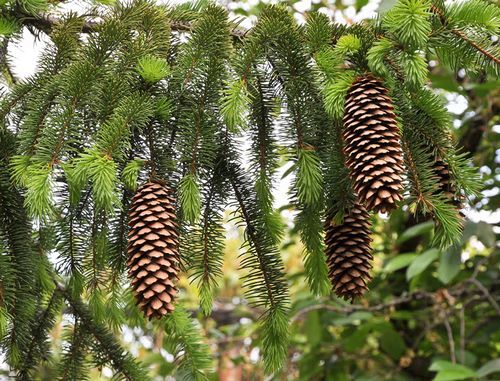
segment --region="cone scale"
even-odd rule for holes
[[[346,96],[343,134],[346,163],[353,183],[353,187],[360,200],[368,210],[385,213],[394,209],[402,198],[403,182],[403,157],[398,128],[391,98],[387,94],[388,90],[384,87],[381,81],[370,75],[366,75],[357,79],[350,88]]]
[[[174,310],[174,302],[178,291],[175,285],[178,278],[179,266],[178,241],[178,227],[176,221],[175,200],[170,194],[169,189],[159,183],[149,182],[140,187],[133,198],[129,213],[128,256],[127,266],[137,304],[148,319],[159,318]]]
[[[344,299],[353,301],[357,297],[362,296],[368,289],[367,284],[371,278],[370,273],[373,258],[371,252],[371,223],[369,214],[363,205],[356,203],[353,207],[345,212],[343,221],[339,224],[335,224],[332,218],[327,218],[325,225],[325,253],[329,270],[329,277],[336,295]]]

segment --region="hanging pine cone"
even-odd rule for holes
[[[454,205],[459,212],[463,219],[464,215],[461,211],[463,207],[462,199],[456,196],[456,190],[454,186],[451,181],[450,171],[448,164],[438,157],[433,165],[433,169],[438,181],[439,186],[436,192],[442,195],[449,200],[452,205]]]
[[[369,214],[363,205],[356,203],[350,210],[346,210],[342,224],[336,225],[331,217],[327,219],[325,226],[325,252],[329,269],[329,277],[336,295],[345,299],[353,301],[357,296],[361,296],[367,289],[367,283],[371,278],[369,272],[372,267],[371,261],[373,260],[371,253],[371,223]]]
[[[129,275],[138,305],[149,320],[154,317],[159,318],[174,310],[174,300],[178,292],[174,282],[178,279],[179,264],[178,245],[178,235],[175,209],[174,205],[175,201],[167,188],[158,183],[148,182],[139,188],[133,199],[129,214],[129,220],[128,261]]]
[[[345,144],[346,164],[350,171],[354,189],[360,200],[368,209],[377,212],[388,212],[396,207],[397,202],[402,199],[403,179],[403,159],[397,123],[392,101],[387,94],[388,91],[379,80],[370,75],[366,75],[356,80],[349,90],[346,96],[343,137]]]

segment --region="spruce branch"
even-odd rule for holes
[[[61,18],[56,15],[45,13],[38,14],[37,16],[33,16],[18,12],[13,14],[12,16],[20,20],[24,26],[33,27],[44,32],[44,33],[49,34],[62,22]],[[194,22],[181,20],[171,20],[169,23],[172,31],[192,33],[194,26]],[[82,21],[81,32],[89,34],[97,32],[103,21],[93,20],[89,20],[82,16],[81,17]],[[239,40],[245,38],[249,31],[238,26],[234,26],[229,31],[230,35],[234,38]]]
[[[202,211],[201,219],[197,225],[186,230],[181,242],[181,254],[184,254],[184,258],[191,273],[190,278],[192,282],[196,282],[200,299],[201,308],[204,314],[208,316],[212,310],[214,292],[222,275],[223,254],[225,233],[222,225],[223,219],[224,207],[226,200],[229,186],[220,175],[221,162],[220,160],[212,172],[203,192]]]
[[[495,62],[495,63],[500,64],[500,58],[496,57],[491,53],[481,46],[469,38],[468,39],[467,35],[460,30],[452,27],[451,31],[452,33],[465,41],[478,51],[487,57]],[[441,22],[444,27],[449,25],[447,18],[442,10],[438,8],[435,4],[431,4],[431,9],[434,13],[438,15]]]
[[[32,31],[49,33],[52,40],[40,63],[40,69],[33,77],[14,86],[0,103],[0,332],[6,332],[2,344],[9,365],[18,370],[26,353],[36,362],[41,356],[44,329],[37,329],[37,297],[45,298],[51,290],[44,282],[48,260],[36,252],[32,234],[33,217],[51,216],[41,221],[54,229],[53,249],[58,257],[57,273],[67,278],[67,288],[62,291],[76,320],[63,345],[63,364],[68,364],[68,373],[58,373],[62,379],[86,371],[88,354],[94,354],[94,366],[113,365],[127,380],[148,378],[106,328],[117,329],[127,321],[145,323],[120,311],[130,191],[146,178],[171,182],[180,196],[182,257],[190,279],[197,283],[203,313],[209,315],[222,271],[224,240],[223,220],[228,198],[237,206],[238,226],[246,226],[241,261],[246,298],[259,314],[260,341],[266,373],[278,370],[287,358],[289,300],[287,280],[278,247],[284,234],[279,212],[274,209],[273,180],[282,157],[289,159],[295,176],[290,197],[297,211],[296,226],[305,249],[305,274],[313,294],[330,292],[323,244],[324,216],[340,222],[356,199],[348,173],[341,134],[346,94],[356,77],[371,70],[384,79],[397,106],[404,138],[407,168],[396,171],[407,174],[410,211],[431,214],[435,221],[435,244],[443,246],[458,238],[461,228],[454,197],[478,193],[478,180],[464,155],[457,152],[450,137],[450,122],[442,105],[430,91],[421,89],[428,79],[426,52],[435,50],[443,61],[470,70],[484,70],[498,64],[495,43],[487,40],[498,27],[494,9],[481,9],[479,0],[440,9],[442,17],[432,15],[429,0],[401,0],[386,19],[347,27],[331,23],[325,15],[309,15],[307,26],[299,26],[285,6],[265,6],[255,27],[245,32],[229,20],[226,9],[202,1],[169,9],[143,0],[117,4],[104,13],[88,16],[57,17],[38,9],[12,11],[23,13],[20,23]],[[182,307],[160,324],[171,333],[167,341],[175,350],[179,378],[204,378],[213,365],[198,328]],[[250,167],[243,169],[238,159],[247,145],[231,146],[241,135],[250,143]],[[366,119],[373,125],[376,113],[389,106],[385,103]],[[31,333],[35,331],[36,345],[31,349]],[[480,47],[494,58],[478,54]],[[359,165],[357,152],[349,160]],[[375,146],[383,137],[377,136],[371,141]],[[339,312],[348,313],[350,309],[341,305]],[[445,169],[434,167],[441,159]],[[28,188],[24,194],[13,185]],[[50,320],[41,314],[42,323]]]
[[[248,289],[247,296],[254,306],[266,306],[266,311],[261,317],[261,324],[263,332],[263,352],[264,366],[267,372],[275,372],[281,368],[286,358],[288,338],[288,316],[289,306],[287,286],[284,278],[282,262],[274,243],[273,237],[269,235],[268,227],[258,206],[258,202],[253,197],[248,181],[235,162],[228,162],[226,166],[227,175],[233,189],[241,215],[246,226],[246,233],[248,249],[247,255],[242,261],[241,266],[250,269],[249,274],[245,276],[245,285]]]
[[[472,46],[472,47],[485,56],[497,64],[500,65],[500,57],[495,56],[480,45],[471,39],[467,37],[467,35],[461,31],[456,29],[451,29],[452,33],[458,37],[462,39]]]
[[[256,234],[257,228],[253,225],[252,220],[246,207],[239,185],[233,180],[231,180],[231,184],[243,216],[245,222],[247,226],[247,233],[252,246],[255,248],[257,257],[259,264],[260,270],[264,280],[268,300],[271,307],[276,307],[275,294],[273,288],[272,282],[270,281],[269,274],[265,269],[265,265],[263,261],[265,254],[263,251]]]
[[[31,331],[31,339],[27,347],[27,351],[23,355],[23,364],[18,375],[20,380],[29,380],[32,375],[30,374],[32,370],[37,364],[39,360],[48,358],[49,349],[47,346],[47,341],[48,331],[52,329],[62,301],[61,296],[58,290],[54,288],[46,306],[37,316],[33,323],[33,327]]]
[[[497,50],[491,51],[491,40],[486,42],[490,45],[490,49],[471,38],[462,30],[463,26],[470,28],[476,22],[479,29],[479,35],[484,34],[484,29],[491,34],[498,33],[500,25],[497,21],[500,15],[498,9],[495,5],[486,3],[480,0],[460,3],[452,6],[448,9],[442,9],[434,2],[431,3],[430,9],[438,18],[443,28],[472,48],[494,64],[500,66],[500,57],[496,56]],[[465,59],[475,59],[472,55],[462,51],[463,58],[457,57],[454,59],[458,62]],[[458,50],[460,46],[455,47],[448,41],[452,51],[451,54],[460,54]],[[444,59],[445,52],[448,48],[446,43],[439,50]],[[498,71],[498,66],[496,66],[496,70]]]
[[[203,341],[200,330],[196,325],[186,310],[180,306],[177,306],[174,312],[167,317],[164,322],[165,331],[168,333],[165,340],[167,345],[176,356],[176,361],[178,365],[177,374],[180,380],[190,380],[208,380],[207,374],[213,369],[213,362],[210,354],[208,345]]]
[[[102,353],[106,360],[110,362],[114,369],[120,372],[127,381],[145,381],[150,380],[146,372],[134,359],[129,353],[125,352],[112,334],[100,323],[93,317],[88,306],[84,304],[81,300],[60,284],[56,284],[57,289],[60,291],[71,307],[73,313],[80,319],[86,330],[93,335],[96,341],[95,343],[98,353]]]
[[[0,72],[4,77],[7,84],[9,86],[15,85],[18,81],[11,69],[10,63],[8,59],[8,47],[10,38],[6,36],[0,41]]]
[[[86,356],[91,342],[91,338],[82,325],[78,317],[75,317],[73,326],[64,331],[63,336],[69,344],[64,349],[59,366],[58,381],[65,381],[69,379],[87,381],[88,363]]]
[[[7,247],[7,255],[12,265],[12,284],[7,284],[2,287],[5,294],[1,297],[7,304],[10,320],[7,334],[1,340],[0,344],[6,354],[6,361],[13,369],[19,369],[22,365],[22,356],[26,352],[30,342],[31,329],[36,310],[36,296],[39,291],[37,279],[40,263],[40,258],[33,248],[32,233],[32,227],[23,205],[24,200],[22,196],[13,186],[10,180],[8,162],[14,151],[14,136],[0,124],[0,185],[0,234],[6,237]]]

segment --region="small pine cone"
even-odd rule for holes
[[[345,299],[353,301],[357,297],[363,295],[367,289],[367,283],[371,278],[369,272],[372,267],[371,263],[373,259],[370,246],[371,240],[371,223],[369,214],[363,205],[356,203],[351,209],[345,211],[344,219],[341,224],[336,225],[331,217],[327,219],[325,226],[325,252],[329,269],[329,277],[336,295]]]
[[[178,242],[178,226],[176,222],[175,201],[167,188],[158,183],[148,182],[139,188],[133,198],[129,213],[128,256],[128,272],[138,305],[148,319],[155,317],[160,318],[174,310],[174,301],[178,291],[174,284],[178,277],[179,265]]]
[[[441,194],[450,201],[451,204],[455,206],[458,211],[460,211],[460,215],[463,219],[464,215],[461,211],[464,206],[461,198],[457,198],[456,194],[456,190],[454,186],[451,181],[451,177],[449,167],[442,159],[438,157],[433,165],[433,169],[438,181],[439,186],[436,192],[437,193]]]
[[[398,201],[402,200],[403,180],[403,157],[396,117],[391,98],[387,95],[388,91],[379,80],[369,74],[356,80],[346,95],[343,138],[345,143],[346,164],[349,169],[355,191],[367,209],[377,212],[388,212],[395,208]]]

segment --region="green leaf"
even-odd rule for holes
[[[427,79],[428,73],[428,66],[427,61],[422,53],[416,52],[412,52],[410,53],[404,53],[402,56],[402,63],[404,71],[406,78],[407,85],[411,88],[416,89],[421,88],[424,83]]]
[[[415,258],[407,269],[406,276],[407,280],[411,279],[422,272],[437,258],[439,254],[439,250],[433,248],[433,249],[428,250],[421,254]]]
[[[117,178],[116,174],[117,168],[116,163],[107,155],[95,149],[88,149],[83,153],[79,157],[75,159],[75,169],[74,174],[76,183],[84,184],[88,179],[92,179],[92,192],[98,209],[113,213],[115,207],[120,203],[117,192]]]
[[[11,157],[10,161],[11,177],[14,184],[25,187],[27,186],[29,178],[29,172],[31,161],[31,157],[24,155],[16,155]]]
[[[335,77],[335,78],[328,81],[323,89],[323,96],[325,108],[327,112],[330,116],[334,118],[338,118],[342,116],[344,112],[345,97],[354,80],[354,72],[350,71],[347,71]]]
[[[122,172],[122,179],[125,186],[130,190],[135,191],[137,187],[137,183],[140,170],[144,165],[144,160],[138,159],[134,159],[127,163],[125,167]]]
[[[447,284],[453,280],[460,270],[461,260],[461,246],[456,244],[446,250],[441,256],[439,265],[438,270],[438,278],[443,284]]]
[[[360,9],[364,7],[364,6],[368,4],[368,0],[356,0],[355,6],[357,11],[362,10]]]
[[[186,220],[191,223],[195,223],[198,219],[200,214],[201,206],[201,197],[199,187],[197,181],[196,176],[192,174],[187,174],[181,179],[179,186],[179,197],[182,211]]]
[[[322,324],[320,318],[319,311],[316,310],[309,313],[307,318],[307,322],[305,326],[305,331],[308,340],[308,344],[312,347],[314,347],[321,342],[323,329]]]
[[[500,358],[496,358],[488,362],[478,369],[476,373],[479,378],[485,377],[493,373],[496,373],[500,372]]]
[[[25,0],[20,2],[23,9],[28,13],[35,15],[48,9],[48,1],[46,0]]]
[[[493,226],[489,224],[482,221],[477,224],[477,236],[478,238],[486,247],[491,248],[495,247],[496,239],[496,238],[495,234],[493,230]]]
[[[378,75],[383,75],[387,73],[387,69],[384,61],[388,53],[392,50],[394,46],[392,41],[386,38],[382,38],[375,42],[369,50],[367,54],[367,58],[369,67],[372,72]]]
[[[338,70],[344,60],[344,58],[336,52],[336,50],[330,47],[327,47],[322,50],[318,51],[314,56],[316,64],[320,70],[325,76],[328,81],[332,81],[340,76],[344,72]]]
[[[434,88],[438,88],[451,92],[459,93],[460,94],[464,93],[460,86],[459,86],[457,82],[452,76],[446,75],[441,75],[431,74],[430,77]]]
[[[351,34],[347,34],[339,38],[335,47],[336,52],[342,55],[351,54],[357,52],[361,47],[361,40],[356,36]]]
[[[322,187],[322,180],[319,157],[315,151],[311,149],[299,149],[298,153],[297,168],[297,179],[298,197],[301,202],[308,204],[315,203],[321,197]]]
[[[354,330],[352,334],[343,339],[343,347],[346,351],[351,352],[356,352],[365,345],[368,336],[372,328],[369,324],[362,324]]]
[[[498,6],[498,2],[489,2],[481,0],[471,0],[467,1],[458,1],[451,3],[448,12],[448,19],[451,19],[455,25],[459,24],[466,25],[486,31],[492,34],[496,34],[500,28],[500,9]]]
[[[2,17],[0,17],[0,36],[9,36],[18,31],[20,28],[19,24],[14,20],[8,18]]]
[[[262,328],[263,332],[262,347],[264,363],[264,367],[267,373],[273,373],[281,369],[287,358],[289,337],[289,324],[287,312],[280,308],[273,308],[266,313],[262,320]]]
[[[395,38],[403,44],[411,48],[422,48],[426,45],[431,29],[430,21],[429,19],[431,14],[429,8],[429,1],[425,0],[399,0],[383,19],[384,26],[392,33]]]
[[[173,102],[168,98],[166,97],[159,97],[156,102],[155,107],[155,114],[162,122],[166,122],[171,116],[173,112],[174,108]]]
[[[237,80],[228,84],[228,87],[223,92],[221,111],[224,120],[230,131],[235,132],[245,129],[246,123],[246,116],[251,100],[245,81],[241,80]]]
[[[477,373],[464,365],[451,363],[452,362],[441,360],[437,360],[432,363],[429,370],[438,372],[433,381],[445,381],[462,380],[477,377]]]
[[[398,360],[402,356],[403,356],[406,350],[406,346],[404,341],[401,336],[394,328],[391,323],[387,323],[380,327],[379,331],[381,335],[379,339],[381,349],[385,352],[389,354],[394,360]]]
[[[387,263],[383,269],[384,272],[390,273],[395,271],[406,267],[410,265],[410,264],[418,255],[414,253],[407,253],[405,254],[400,254],[393,258]]]
[[[398,245],[418,236],[423,235],[430,232],[433,229],[434,225],[432,221],[428,221],[411,227],[401,234],[396,242]]]
[[[353,313],[349,315],[348,316],[335,318],[331,320],[332,324],[339,326],[352,324],[356,324],[362,321],[371,319],[373,316],[373,314],[369,312],[363,311],[359,311]]]
[[[322,50],[330,46],[332,33],[332,28],[330,23],[330,19],[324,14],[317,12],[306,13],[306,25],[305,32],[309,48],[313,52],[317,52]]]
[[[146,82],[151,83],[156,83],[170,74],[170,68],[166,60],[153,56],[150,55],[140,58],[137,66],[137,70],[141,76]]]
[[[52,168],[47,165],[35,163],[28,168],[28,172],[27,191],[25,201],[25,205],[30,215],[36,218],[43,219],[52,215],[53,215],[53,187]]]
[[[187,311],[183,307],[178,304],[175,310],[163,320],[165,325],[164,328],[167,335],[165,339],[166,345],[166,349],[170,352],[176,354],[176,370],[178,379],[189,380],[207,380],[206,373],[212,371],[213,367],[213,360],[210,354],[210,350],[204,339],[201,331],[198,326]]]
[[[471,373],[462,371],[463,370],[444,370],[439,372],[433,380],[434,381],[444,381],[463,380],[475,377],[475,375],[473,371],[469,371],[473,373]]]

